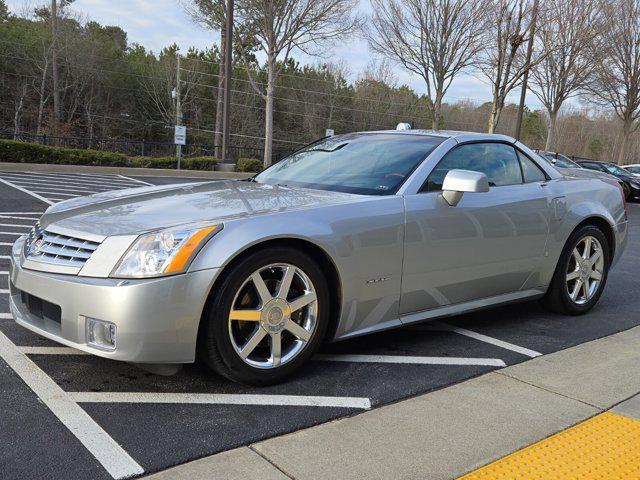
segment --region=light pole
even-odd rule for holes
[[[520,141],[521,130],[523,118],[523,114],[526,95],[527,86],[532,54],[534,39],[536,28],[538,6],[539,0],[534,0],[534,3],[532,7],[532,16],[530,33],[530,37],[528,42],[526,58],[526,69],[524,73],[516,125],[515,139]]]
[[[230,151],[230,124],[232,77],[232,48],[234,0],[227,0],[226,5],[225,56],[225,71],[224,94],[223,117],[223,134],[222,141],[223,163],[231,164],[235,166],[233,158]],[[229,165],[227,168],[232,169]]]

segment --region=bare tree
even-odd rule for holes
[[[506,99],[510,92],[520,84],[525,73],[544,59],[546,51],[535,43],[531,58],[528,63],[524,46],[530,38],[533,22],[532,10],[529,4],[529,0],[493,0],[490,15],[492,24],[487,33],[484,52],[480,64],[480,69],[490,82],[492,93],[492,101],[488,121],[488,133],[494,133],[499,121]]]
[[[548,53],[530,72],[531,78],[530,90],[534,93],[546,108],[549,119],[545,149],[549,150],[553,148],[555,141],[558,113],[565,101],[581,92],[587,83],[593,71],[593,62],[588,58],[589,48],[592,39],[601,33],[603,24],[600,6],[602,2],[598,0],[546,0],[546,8],[543,19],[539,20],[536,35],[540,43]]]
[[[609,19],[600,39],[594,43],[591,59],[595,67],[594,81],[590,88],[593,98],[601,103],[613,108],[617,116],[622,122],[620,148],[618,149],[617,162],[621,165],[625,160],[630,137],[638,129],[640,114],[640,0],[614,0],[604,6],[604,16]]]
[[[311,55],[313,48],[332,41],[349,33],[356,26],[357,20],[352,14],[357,3],[350,0],[239,0],[237,4],[238,24],[249,27],[247,33],[266,56],[267,83],[265,89],[256,78],[256,74],[249,61],[245,60],[250,81],[255,91],[260,94],[265,102],[265,119],[264,164],[265,168],[271,164],[274,124],[273,116],[276,81],[292,52],[296,49]]]
[[[486,15],[489,4],[489,0],[373,0],[373,15],[364,32],[369,44],[374,51],[399,64],[405,69],[422,77],[426,85],[426,94],[432,120],[432,128],[437,130],[440,121],[443,98],[456,75],[474,63],[483,46],[483,33],[486,28]]]

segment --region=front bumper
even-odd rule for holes
[[[153,279],[133,280],[81,277],[71,275],[55,274],[26,269],[21,266],[23,239],[19,239],[13,247],[9,276],[11,313],[17,323],[47,338],[73,348],[106,358],[137,363],[189,363],[194,361],[198,327],[207,296],[220,269],[212,269]],[[115,351],[105,351],[86,345],[85,326],[86,317],[112,322],[117,328],[117,345]],[[21,291],[60,307],[60,318],[55,320],[33,313],[29,306],[23,302],[24,296]]]

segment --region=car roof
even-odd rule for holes
[[[404,135],[418,135],[433,136],[445,138],[453,138],[459,141],[489,140],[496,141],[505,141],[510,143],[514,143],[517,141],[512,137],[499,134],[493,134],[473,132],[446,130],[412,129],[408,130],[384,130],[360,132],[361,134],[380,133]]]

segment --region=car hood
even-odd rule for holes
[[[149,187],[112,191],[65,201],[50,207],[39,222],[43,228],[54,226],[59,230],[68,230],[104,237],[115,235],[137,234],[152,230],[190,223],[217,222],[248,216],[354,201],[364,196],[337,192],[287,187],[243,181],[216,181],[155,187]]]

